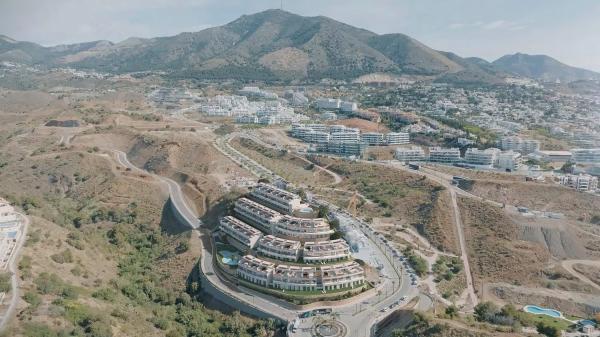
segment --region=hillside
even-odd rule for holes
[[[164,71],[176,77],[227,78],[269,80],[314,79],[328,78],[351,79],[367,74],[375,73],[406,74],[422,76],[439,76],[456,73],[462,82],[472,81],[494,83],[500,80],[490,71],[481,69],[478,64],[459,57],[453,54],[436,51],[403,34],[392,34],[380,35],[324,17],[305,17],[279,10],[268,10],[252,15],[246,15],[226,25],[174,36],[147,39],[131,38],[116,44],[106,41],[100,41],[47,48],[31,43],[14,41],[9,38],[0,39],[0,60],[52,66],[62,65],[113,72]]]
[[[501,70],[523,76],[540,80],[553,82],[559,80],[562,82],[570,82],[582,80],[600,80],[600,73],[598,73],[584,69],[573,67],[560,62],[555,59],[545,55],[532,55],[517,53],[512,55],[506,55],[491,63],[493,66]]]

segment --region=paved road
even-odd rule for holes
[[[20,291],[18,281],[18,276],[16,270],[16,262],[21,253],[21,250],[27,235],[27,232],[30,221],[28,217],[22,214],[17,215],[22,218],[22,223],[21,234],[18,241],[14,251],[10,258],[8,268],[11,275],[11,289],[12,297],[10,301],[9,305],[6,311],[0,320],[0,331],[3,331],[13,315],[17,304],[20,297]]]
[[[376,259],[381,265],[382,284],[378,286],[379,294],[367,299],[362,299],[353,303],[330,306],[340,315],[339,321],[346,325],[349,336],[370,336],[372,327],[380,320],[389,315],[391,311],[382,312],[383,309],[398,301],[403,297],[407,298],[403,305],[419,294],[417,287],[411,284],[410,276],[402,267],[399,257],[394,257],[392,248],[375,235],[370,226],[365,222],[352,216],[333,205],[321,200],[314,200],[318,203],[328,204],[332,210],[341,221],[361,232],[368,238],[368,244],[372,246],[372,252]],[[276,177],[274,173],[231,147],[227,142],[235,135],[231,134],[220,138],[213,143],[216,148],[236,163],[241,164],[257,176],[270,175]],[[298,331],[290,336],[300,336],[307,333],[313,321],[307,320],[302,322]],[[431,301],[423,300],[421,305],[424,310],[431,307]]]
[[[374,251],[382,265],[381,273],[383,282],[378,287],[380,295],[375,293],[369,298],[356,301],[346,301],[331,306],[340,316],[339,320],[348,327],[348,336],[369,336],[371,327],[390,312],[380,312],[383,308],[388,307],[405,295],[408,301],[419,294],[418,289],[411,284],[409,274],[401,268],[401,264],[399,258],[393,256],[392,250],[373,234],[366,233],[375,247]],[[290,321],[299,316],[299,311],[293,309],[287,302],[254,292],[240,289],[219,278],[212,263],[212,252],[203,245],[200,267],[204,276],[214,287],[220,291],[220,295],[230,296],[245,304],[276,316],[284,320]],[[202,229],[202,223],[189,208],[179,185],[171,179],[151,174],[138,168],[127,160],[126,154],[120,151],[114,151],[118,162],[123,166],[152,176],[163,182],[168,188],[172,203],[190,226],[196,229],[200,229],[200,236],[206,241],[210,232]],[[215,147],[224,146],[223,152],[227,152],[235,162],[242,162],[249,167],[260,170],[266,170],[269,175],[274,174],[241,154],[228,148],[226,143],[216,142]],[[364,232],[364,222],[340,211],[339,215],[344,221]],[[308,321],[301,324],[301,329],[291,336],[306,336],[310,334],[307,328],[313,323]]]
[[[583,282],[599,290],[600,290],[600,285],[590,279],[586,276],[576,271],[573,267],[575,264],[579,264],[592,266],[600,268],[600,261],[596,260],[565,260],[561,262],[561,263],[564,268],[570,273],[577,278]]]

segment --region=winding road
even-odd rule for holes
[[[356,300],[343,301],[327,306],[333,308],[339,315],[339,321],[347,326],[348,336],[371,336],[371,329],[377,322],[390,313],[382,312],[382,309],[388,307],[405,295],[409,300],[419,295],[418,289],[410,284],[410,277],[400,266],[400,261],[394,259],[390,248],[384,245],[372,234],[367,236],[375,247],[374,252],[378,256],[381,263],[382,284],[378,285],[378,292],[372,291],[368,298],[357,296]],[[203,279],[211,283],[209,288],[217,298],[229,297],[244,306],[253,308],[286,321],[291,321],[298,317],[300,313],[294,306],[284,301],[259,293],[237,287],[220,278],[214,269],[212,253],[208,246],[203,244],[200,264]],[[203,227],[202,223],[188,206],[180,186],[173,180],[150,173],[137,167],[130,162],[124,152],[114,150],[116,160],[121,165],[134,171],[150,175],[163,183],[168,189],[172,204],[191,228],[198,229],[203,242],[209,241],[210,231]],[[270,176],[274,174],[236,151],[232,153],[225,149],[220,149],[230,155],[243,157],[231,159],[238,163],[243,162],[250,167],[265,169]],[[337,214],[347,223],[362,231],[361,221],[341,212]],[[311,322],[301,322],[300,329],[295,333],[290,333],[290,336],[309,336]],[[421,295],[420,309],[427,310],[431,305],[431,301]],[[215,142],[215,146],[227,146],[222,142]]]
[[[4,331],[8,322],[9,322],[13,315],[20,296],[20,291],[18,281],[17,268],[16,264],[19,256],[20,256],[24,242],[25,242],[30,221],[28,217],[22,214],[17,213],[22,220],[22,225],[21,234],[16,245],[13,253],[10,257],[10,260],[8,265],[8,269],[11,274],[11,290],[12,296],[7,309],[0,319],[0,331]]]

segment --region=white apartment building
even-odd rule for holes
[[[316,131],[328,132],[328,126],[324,124],[305,124],[304,126],[308,128],[312,129]]]
[[[465,154],[464,161],[469,164],[484,167],[490,167],[490,168],[494,166],[496,162],[498,154],[500,153],[500,149],[491,148],[483,150],[480,150],[476,148],[468,148]]]
[[[387,133],[385,136],[385,141],[387,145],[396,145],[409,144],[410,142],[410,138],[409,133],[403,132],[390,132],[392,133]]]
[[[600,163],[600,148],[591,148],[587,149],[571,149],[572,157],[572,161],[578,164],[587,164]]]
[[[319,131],[315,131],[311,129],[309,129],[310,131],[304,134],[304,136],[300,138],[309,143],[325,143],[329,142],[330,138],[330,134],[327,132]]]
[[[306,219],[304,218],[298,218],[285,215],[279,219],[275,225],[274,233],[282,237],[294,240],[298,240],[303,242],[312,241],[324,241],[329,239],[330,235],[334,233],[329,224],[321,218]]]
[[[337,120],[337,116],[335,113],[331,112],[325,112],[320,115],[320,119],[323,120],[330,121]]]
[[[425,161],[425,154],[422,148],[415,146],[409,148],[398,148],[395,150],[394,157],[397,160],[402,162],[421,161]]]
[[[340,110],[341,100],[339,99],[323,98],[315,100],[315,104],[316,108],[320,110],[324,109],[325,110]]]
[[[318,289],[318,284],[317,271],[315,267],[299,266],[278,265],[273,272],[273,288],[279,289],[301,291],[313,291]]]
[[[522,157],[520,153],[513,151],[503,151],[497,155],[497,160],[496,167],[503,170],[507,171],[511,171],[511,172],[516,170],[521,166],[522,162]]]
[[[461,159],[460,154],[460,150],[457,148],[449,148],[433,147],[429,147],[429,161],[433,162],[444,163],[452,163],[459,162]]]
[[[243,248],[242,251],[249,249],[253,249],[256,245],[259,240],[262,236],[262,232],[259,230],[249,225],[234,217],[230,216],[227,216],[220,219],[220,228],[222,232],[226,234],[231,238],[235,239],[240,245],[233,245],[237,248]]]
[[[360,140],[360,134],[359,132],[347,131],[342,131],[344,132],[339,132],[331,133],[330,136],[330,141],[340,142],[344,142],[348,143],[350,142],[354,142],[358,143]]]
[[[298,195],[265,183],[260,183],[252,189],[250,195],[251,197],[262,204],[282,213],[291,214],[296,210],[308,207],[308,205],[302,202],[302,198]]]
[[[587,174],[581,174],[577,175],[567,174],[568,175],[561,176],[559,180],[561,185],[567,186],[573,188],[577,190],[586,192],[588,191],[593,192],[598,189],[598,178]]]
[[[264,256],[279,260],[292,262],[296,262],[299,258],[302,247],[300,242],[276,237],[272,235],[268,235],[261,238],[258,242],[257,252]]]
[[[278,212],[251,200],[246,198],[239,198],[235,203],[234,211],[240,219],[248,223],[257,227],[263,231],[270,234],[272,234],[275,223],[281,218],[281,214]]]
[[[540,143],[538,140],[528,139],[523,139],[519,137],[513,136],[508,137],[504,137],[500,140],[499,144],[501,149],[506,151],[509,150],[520,152],[523,154],[527,154],[539,151],[540,147]]]
[[[375,132],[369,132],[365,133],[360,134],[360,141],[369,145],[376,146],[385,145],[386,143],[386,138],[384,134]]]
[[[344,132],[345,131],[348,129],[350,129],[343,125],[332,125],[330,126],[329,127],[329,132],[332,133]]]
[[[342,101],[340,104],[339,108],[341,112],[347,113],[351,113],[357,111],[358,109],[358,104],[355,102]]]
[[[303,263],[318,263],[336,261],[348,259],[350,256],[350,249],[348,243],[343,239],[338,239],[334,240],[317,242],[307,242],[304,244],[303,255]]]
[[[367,144],[356,141],[334,141],[330,140],[329,142],[317,144],[315,151],[322,152],[342,155],[362,157],[367,147]]]
[[[259,120],[257,116],[255,115],[243,115],[236,117],[236,123],[243,124],[258,124]]]
[[[249,282],[263,286],[268,287],[272,285],[273,277],[273,273],[275,268],[275,264],[271,262],[262,260],[257,258],[250,255],[246,255],[241,258],[238,264],[237,273],[238,277]]]
[[[320,267],[321,287],[324,290],[333,290],[347,288],[352,288],[362,286],[364,283],[364,269],[356,262],[352,261],[346,263],[334,265],[322,266]]]
[[[526,154],[532,153],[537,151],[540,150],[540,141],[531,139],[523,139],[523,141],[521,145],[520,152],[525,155]]]

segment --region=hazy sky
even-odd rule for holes
[[[477,56],[492,60],[507,53],[522,52],[533,54],[547,54],[569,64],[600,71],[600,1],[596,0],[363,0],[284,0],[283,9],[302,15],[322,15],[379,33],[405,33],[436,49],[454,52],[462,56]],[[271,8],[279,8],[281,0],[0,0],[0,33],[19,40],[31,41],[47,45],[98,40],[120,41],[132,36],[147,37],[172,35],[185,31],[195,31],[229,22],[244,14],[249,14]]]

